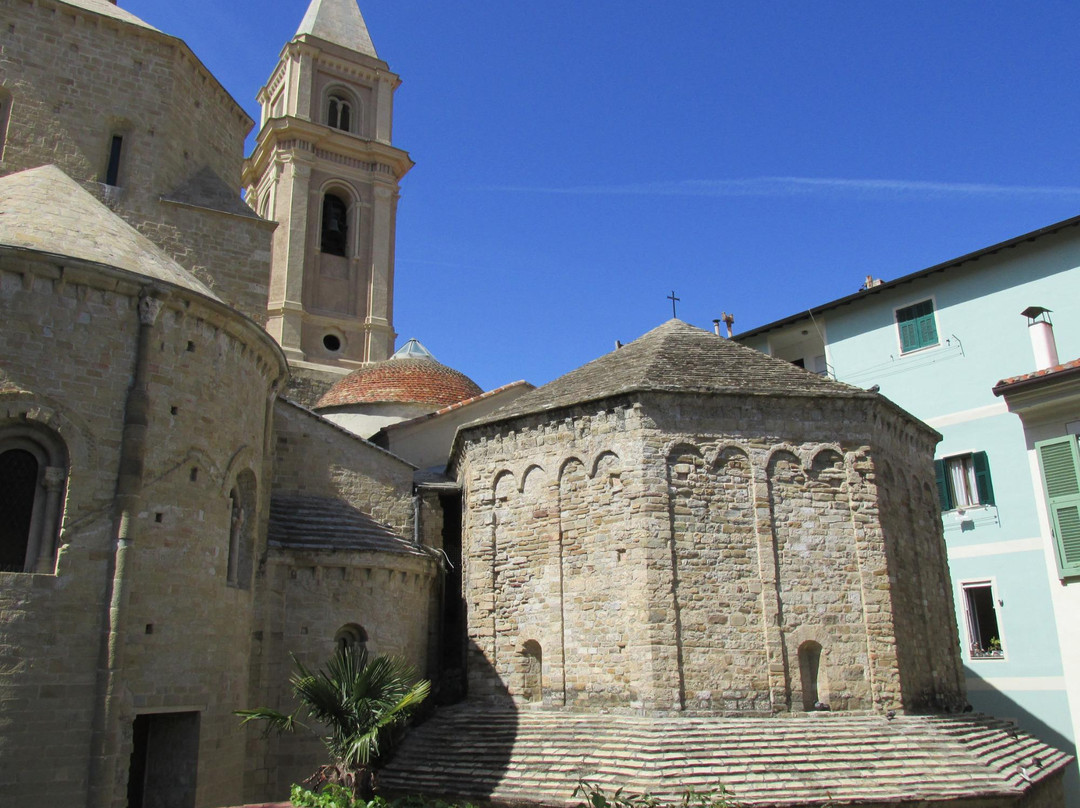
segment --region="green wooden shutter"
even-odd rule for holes
[[[942,511],[952,510],[953,506],[946,478],[945,464],[943,460],[935,460],[934,464],[938,494]]]
[[[994,496],[987,456],[986,452],[975,452],[972,457],[978,495],[979,503],[985,505],[994,505]]]
[[[901,347],[903,351],[909,351],[914,350],[920,347],[919,342],[918,327],[916,321],[910,320],[900,323]]]
[[[937,344],[938,339],[932,307],[928,302],[929,313],[919,317],[917,323],[919,337],[920,347],[924,347]]]
[[[896,319],[900,333],[902,351],[909,351],[937,344],[938,340],[932,300],[926,300],[916,304],[896,310]]]
[[[1060,577],[1080,575],[1080,455],[1076,438],[1072,435],[1035,443],[1047,497],[1047,501],[1057,554]]]

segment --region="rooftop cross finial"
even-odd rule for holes
[[[676,309],[676,302],[680,301],[681,299],[675,296],[674,290],[672,290],[671,295],[666,298],[672,301],[672,306],[673,318],[677,318]]]

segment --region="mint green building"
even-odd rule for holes
[[[1054,340],[1062,363],[1080,357],[1080,220],[1079,216],[887,282],[868,277],[859,292],[736,335],[736,339],[752,347],[855,386],[874,388],[942,433],[936,456],[938,487],[970,703],[979,711],[1010,719],[1047,742],[1074,754],[1080,727],[1080,652],[1073,627],[1080,619],[1080,566],[1062,541],[1042,482],[1036,435],[1028,435],[1020,418],[994,389],[1000,380],[1029,375],[1047,365],[1045,339]],[[1053,410],[1054,435],[1076,436],[1080,429],[1080,406],[1074,400]],[[1070,805],[1080,807],[1080,782],[1074,765],[1069,777]]]

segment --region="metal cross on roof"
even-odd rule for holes
[[[676,309],[676,302],[680,301],[681,299],[675,296],[674,290],[672,290],[671,295],[666,298],[672,301],[672,306],[673,318],[677,318]]]

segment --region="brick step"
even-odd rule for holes
[[[1019,769],[1036,782],[1066,765],[1069,757],[1019,732],[1010,724],[981,716],[897,716],[892,722],[878,715],[837,713],[769,718],[727,718],[605,715],[531,709],[515,712],[466,704],[444,709],[412,733],[381,776],[381,787],[389,793],[428,793],[464,798],[561,805],[573,802],[572,792],[580,779],[673,799],[689,786],[704,791],[722,782],[736,799],[749,806],[848,800],[946,799],[967,796],[1019,796],[1027,786]]]

